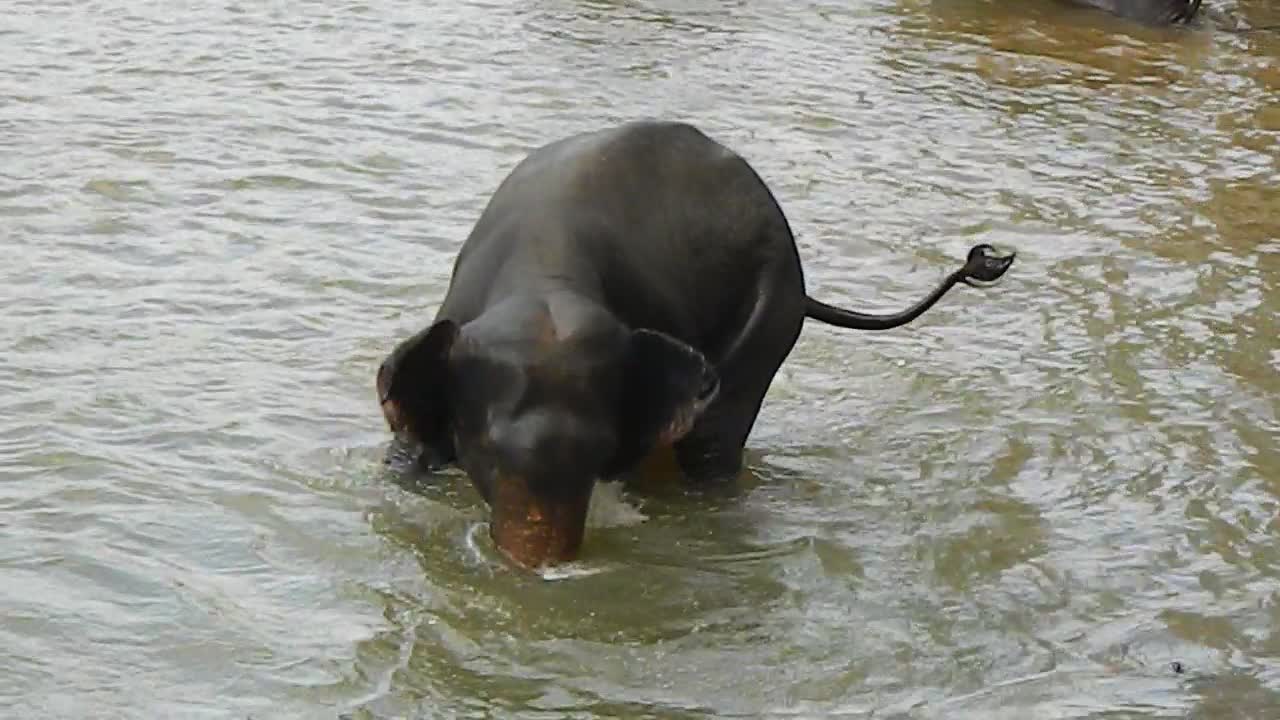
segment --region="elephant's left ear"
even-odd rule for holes
[[[392,353],[379,369],[377,381],[379,400],[394,431],[397,421],[425,444],[432,446],[448,443],[443,437],[448,406],[448,364],[450,353],[459,334],[457,323],[446,319],[438,322],[401,343]]]

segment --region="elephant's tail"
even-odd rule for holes
[[[981,244],[970,249],[966,263],[962,268],[952,273],[926,297],[911,307],[900,312],[891,314],[870,314],[841,309],[806,296],[806,317],[843,328],[863,330],[884,330],[899,327],[913,321],[931,307],[959,282],[976,287],[996,282],[1013,263],[1017,253],[999,254],[991,245]]]

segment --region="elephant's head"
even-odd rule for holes
[[[486,322],[484,316],[463,326],[444,318],[399,344],[379,367],[376,388],[389,428],[438,463],[457,462],[490,507],[490,533],[497,547],[516,563],[531,568],[575,559],[582,541],[589,501],[596,480],[625,470],[658,445],[676,441],[688,431],[718,390],[718,375],[700,352],[668,334],[647,330],[630,330],[615,321],[592,323],[561,339],[548,315],[534,322],[518,324]]]

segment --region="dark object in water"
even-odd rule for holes
[[[1069,0],[1075,4],[1087,6],[1104,10],[1119,16],[1152,24],[1165,24],[1186,23],[1194,19],[1201,7],[1202,0]]]
[[[497,548],[521,567],[534,568],[573,560],[579,555],[594,481],[628,474],[656,454],[673,454],[680,472],[693,483],[732,480],[741,468],[743,449],[775,374],[791,351],[807,318],[855,330],[887,330],[912,323],[957,285],[987,286],[1006,273],[1015,257],[979,243],[960,266],[915,305],[893,314],[868,314],[829,305],[808,296],[798,250],[787,219],[769,188],[744,158],[685,122],[637,121],[562,138],[534,150],[500,183],[458,253],[446,297],[423,330],[397,344],[378,369],[374,386],[389,430],[425,454],[422,465],[455,465],[466,473],[490,509],[489,533]]]

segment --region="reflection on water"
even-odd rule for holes
[[[1050,0],[872,0],[855,4],[579,2],[417,4],[360,2],[161,6],[16,2],[0,34],[0,342],[0,715],[19,717],[759,717],[1273,717],[1280,707],[1280,326],[1280,33],[1226,31],[1280,23],[1274,3],[1222,0],[1193,28],[1148,28]],[[394,341],[424,324],[445,290],[453,254],[500,178],[535,144],[630,117],[688,118],[747,156],[777,193],[797,234],[811,292],[823,300],[880,311],[914,300],[977,241],[1016,247],[1021,260],[997,289],[957,291],[909,330],[867,335],[810,324],[773,386],[737,486],[693,492],[676,485],[609,486],[598,496],[582,562],[548,578],[512,572],[489,546],[483,505],[463,477],[383,466],[386,440],[371,389],[374,367]]]

